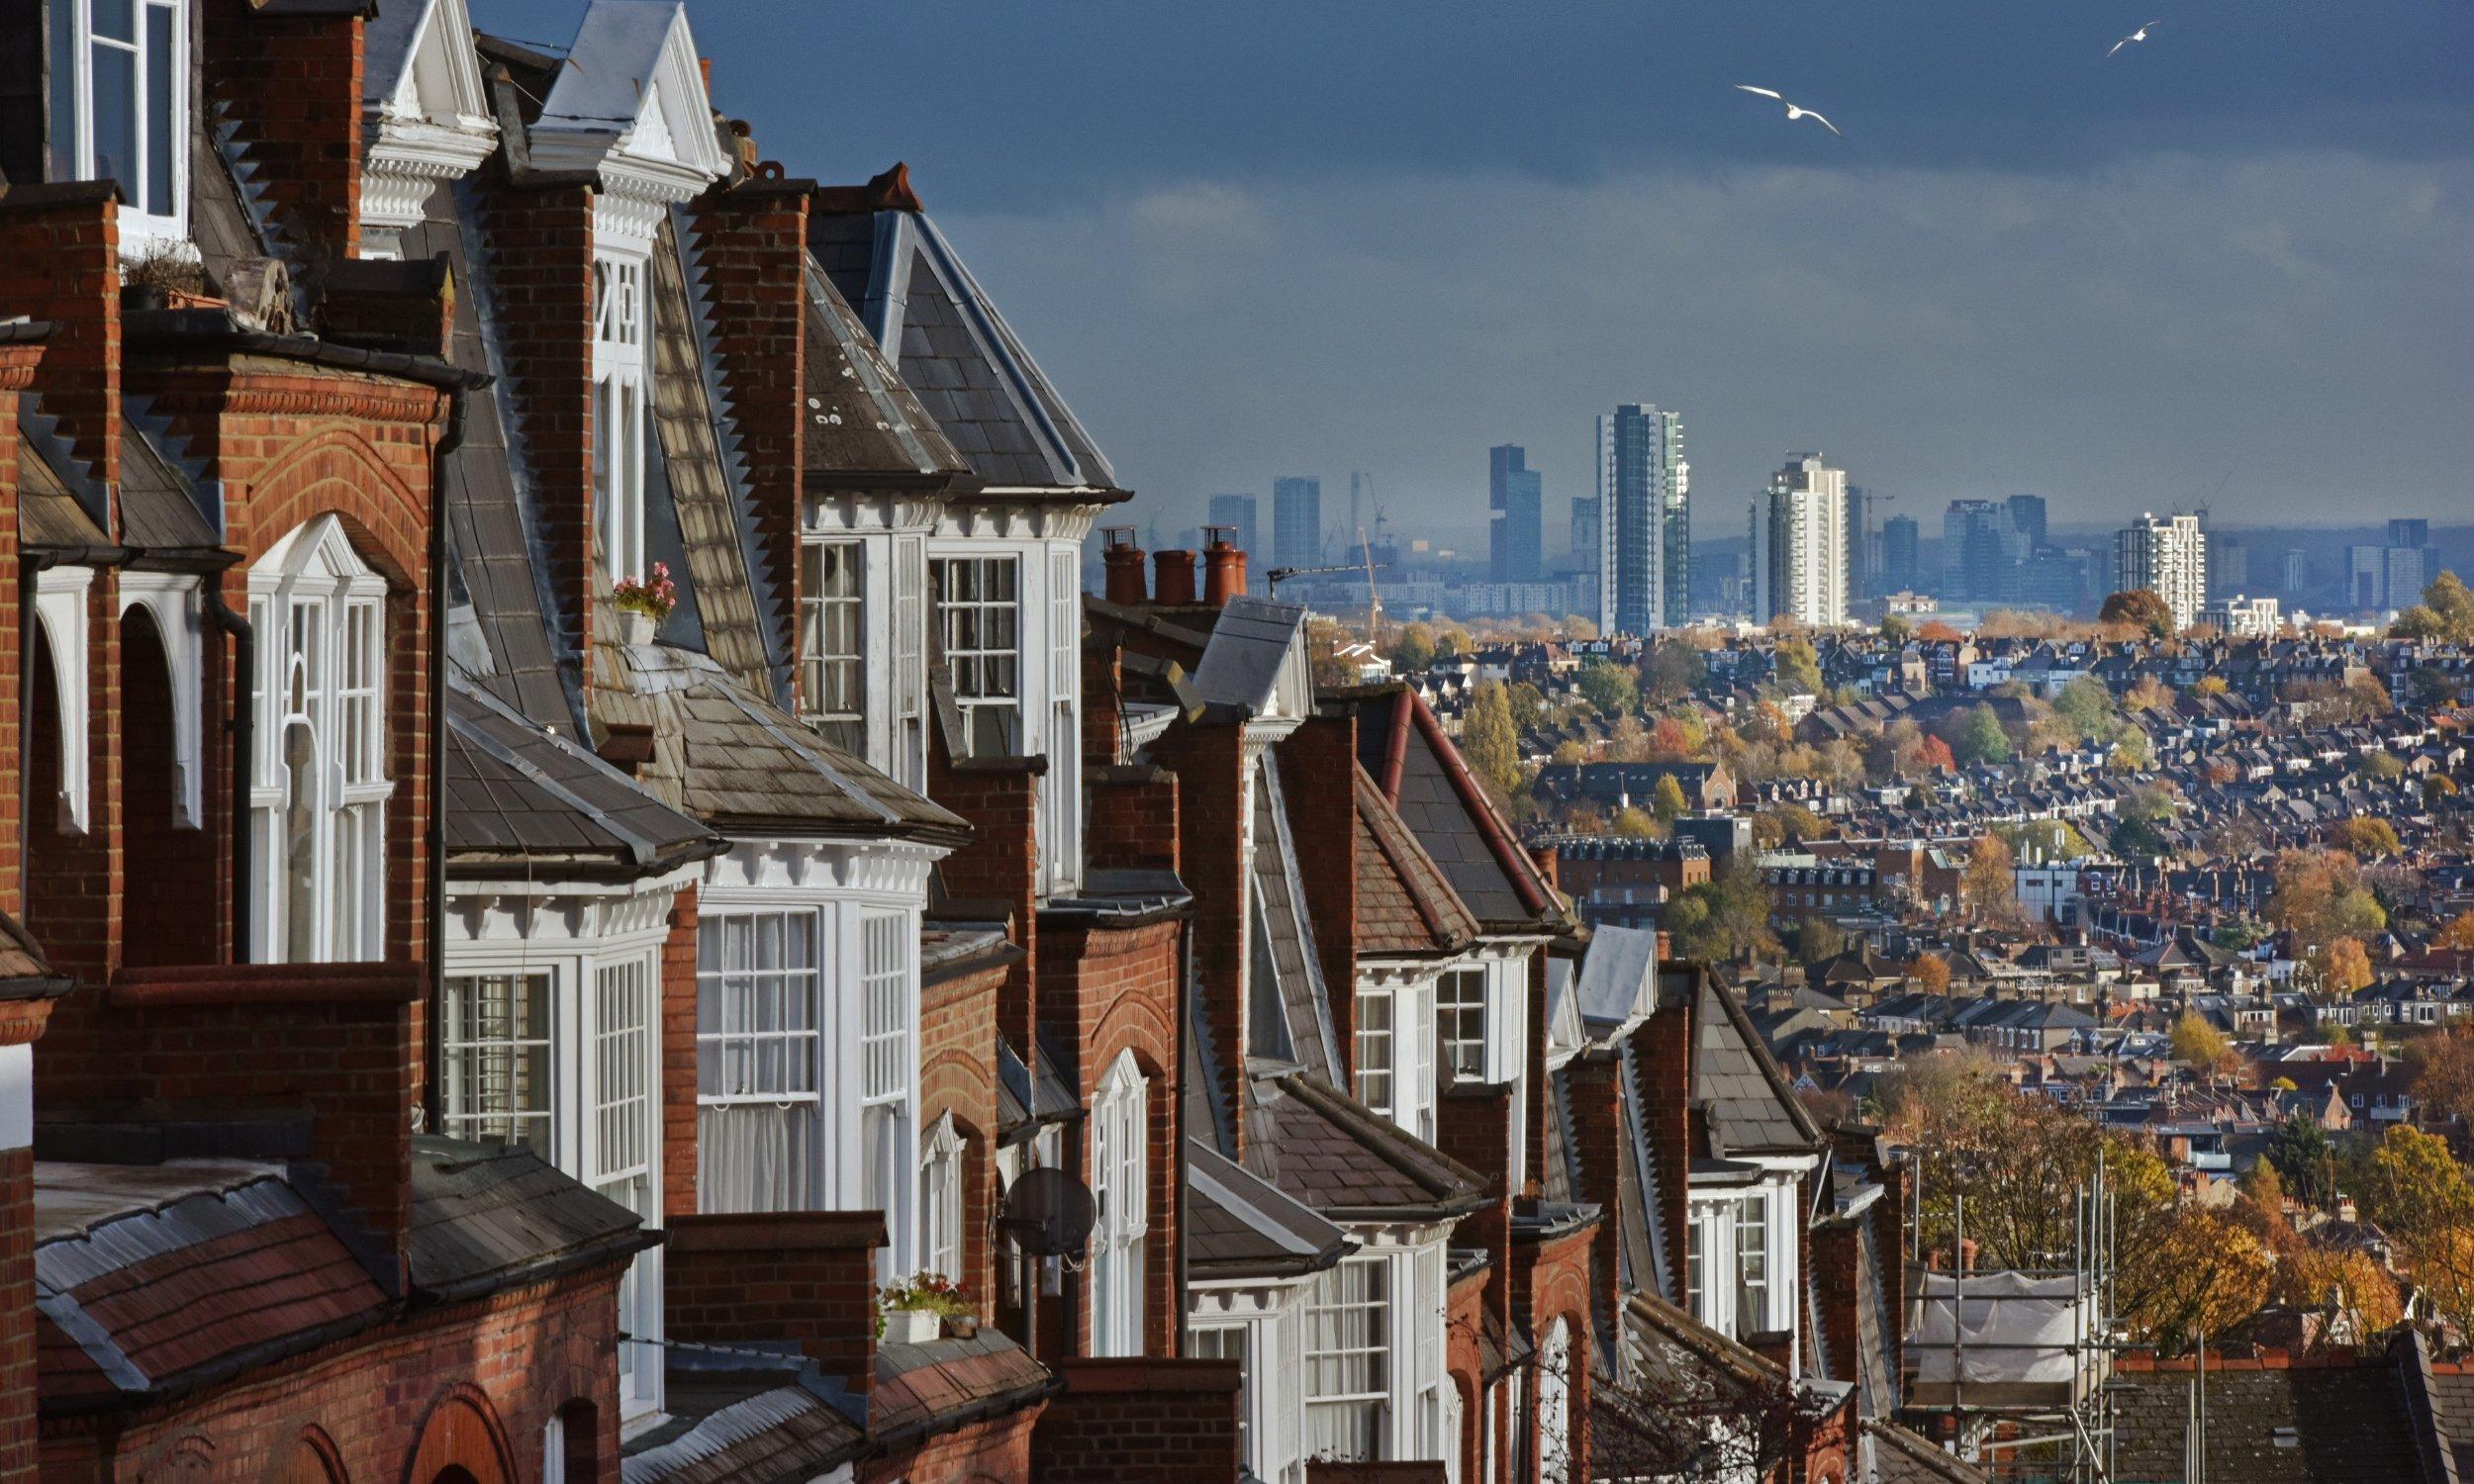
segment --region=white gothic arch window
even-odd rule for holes
[[[1563,1484],[1570,1478],[1571,1338],[1568,1320],[1558,1316],[1546,1332],[1538,1362],[1541,1477],[1545,1484]]]
[[[923,1137],[921,1153],[920,1213],[922,1249],[920,1267],[960,1282],[962,1262],[964,1143],[949,1112],[939,1117]]]
[[[326,514],[288,533],[248,574],[249,609],[255,643],[251,807],[252,959],[263,964],[369,960],[384,953],[385,811],[394,787],[386,776],[385,710],[386,582],[357,555],[336,518]]]
[[[1102,1079],[1091,1116],[1091,1167],[1095,1209],[1089,1269],[1092,1298],[1094,1355],[1134,1355],[1142,1352],[1143,1317],[1143,1243],[1147,1234],[1148,1131],[1148,1084],[1130,1051],[1121,1053]]]

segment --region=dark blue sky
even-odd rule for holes
[[[1394,517],[1467,533],[1482,521],[1484,448],[1518,440],[1547,473],[1550,510],[1586,489],[1589,417],[1618,400],[1680,408],[1703,533],[1737,533],[1748,495],[1788,450],[1818,446],[1932,526],[1947,498],[2041,490],[2063,522],[2193,502],[2234,474],[2218,509],[2237,519],[2330,520],[2396,511],[2474,519],[2461,428],[2474,382],[2474,4],[2140,0],[2111,3],[1408,3],[695,0],[689,15],[715,71],[716,101],[795,173],[857,181],[896,158],[1129,481],[1183,525],[1215,490],[1267,491],[1273,474],[1373,472]],[[472,0],[478,25],[560,45],[581,0]],[[1771,85],[1837,121],[1845,142],[1731,89],[1736,81]],[[2105,60],[2112,40],[2153,18],[2152,40]]]

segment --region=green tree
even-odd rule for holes
[[[1779,690],[1792,694],[1817,695],[1824,689],[1816,652],[1811,642],[1801,639],[1789,639],[1778,644],[1775,652],[1774,679]]]
[[[1395,669],[1404,674],[1413,675],[1427,670],[1435,657],[1434,631],[1430,625],[1420,622],[1413,622],[1403,626],[1394,644],[1390,658]]]
[[[2474,596],[2451,570],[2444,570],[2425,590],[2423,603],[2401,614],[2395,631],[2400,637],[2442,640],[2459,644],[2474,643]]]
[[[1472,695],[1458,748],[1474,773],[1504,798],[1519,792],[1522,784],[1518,739],[1509,696],[1503,684],[1489,682],[1479,685]]]
[[[1805,963],[1818,963],[1846,952],[1849,946],[1849,938],[1846,932],[1828,919],[1818,915],[1805,915],[1797,925],[1796,948],[1798,958]]]
[[[1888,643],[1903,644],[1915,636],[1915,625],[1905,614],[1893,612],[1885,615],[1879,630],[1880,638]]]
[[[2362,1215],[2411,1247],[2445,1228],[2474,1226],[2474,1187],[2442,1139],[2401,1124],[2390,1127],[2366,1163],[2359,1197]]]
[[[1654,839],[1659,835],[1658,823],[1652,815],[1637,806],[1627,805],[1618,811],[1613,822],[1614,833],[1628,839]]]
[[[2082,675],[2066,685],[2052,701],[2054,713],[2069,725],[2083,742],[2110,738],[2120,726],[2112,694],[2107,685],[2091,676]]]
[[[1682,700],[1695,693],[1707,679],[1707,662],[1698,649],[1683,639],[1670,637],[1660,641],[1653,650],[1645,669],[1647,682],[1654,695],[1665,701]]]
[[[2141,629],[2154,638],[2170,638],[2175,630],[2173,612],[2158,594],[2146,589],[2137,589],[2110,594],[2100,608],[2099,621],[2106,624]]]
[[[1524,732],[1540,725],[1545,716],[1544,697],[1536,687],[1524,681],[1509,686],[1508,694],[1513,721],[1516,728]]]
[[[1611,718],[1635,711],[1639,702],[1638,686],[1632,674],[1624,668],[1603,659],[1593,659],[1582,667],[1575,683],[1581,696],[1601,713]]]
[[[1779,946],[1769,926],[1772,902],[1770,891],[1750,852],[1739,852],[1709,881],[1687,888],[1673,899],[1662,920],[1677,950],[1686,957],[1721,962],[1776,954]]]
[[[2326,1131],[2304,1114],[2296,1111],[2275,1134],[2264,1157],[2275,1165],[2285,1191],[2307,1206],[2324,1210],[2333,1204],[2337,1194],[2336,1157]]]
[[[1660,778],[1653,796],[1653,811],[1662,824],[1670,824],[1678,817],[1688,811],[1688,802],[1676,778],[1670,773]]]
[[[1967,712],[1951,744],[1953,755],[1960,766],[1971,767],[1981,764],[2007,762],[2012,756],[2011,742],[1997,715],[1989,705],[1978,705]]]

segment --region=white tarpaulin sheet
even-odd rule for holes
[[[2074,1348],[2086,1339],[2087,1305],[2075,1277],[2033,1277],[2006,1271],[1970,1273],[1961,1281],[1940,1271],[1923,1274],[1919,1314],[1906,1349],[1919,1387],[1984,1389],[1981,1400],[1989,1405],[2046,1398],[2061,1403],[2070,1397],[2076,1372]]]

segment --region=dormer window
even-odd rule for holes
[[[253,959],[261,964],[370,961],[383,953],[386,808],[394,790],[385,768],[386,583],[354,551],[335,516],[325,515],[285,536],[252,570],[248,579],[251,626],[257,640],[254,685],[254,774],[251,788]]]
[[[58,179],[110,179],[119,182],[123,198],[122,236],[125,250],[154,242],[176,243],[186,239],[186,146],[189,114],[186,0],[50,0],[52,174]]]
[[[646,371],[645,291],[647,256],[630,253],[602,253],[595,259],[594,420],[594,484],[596,540],[603,591],[624,578],[642,578],[647,571],[644,506]]]

